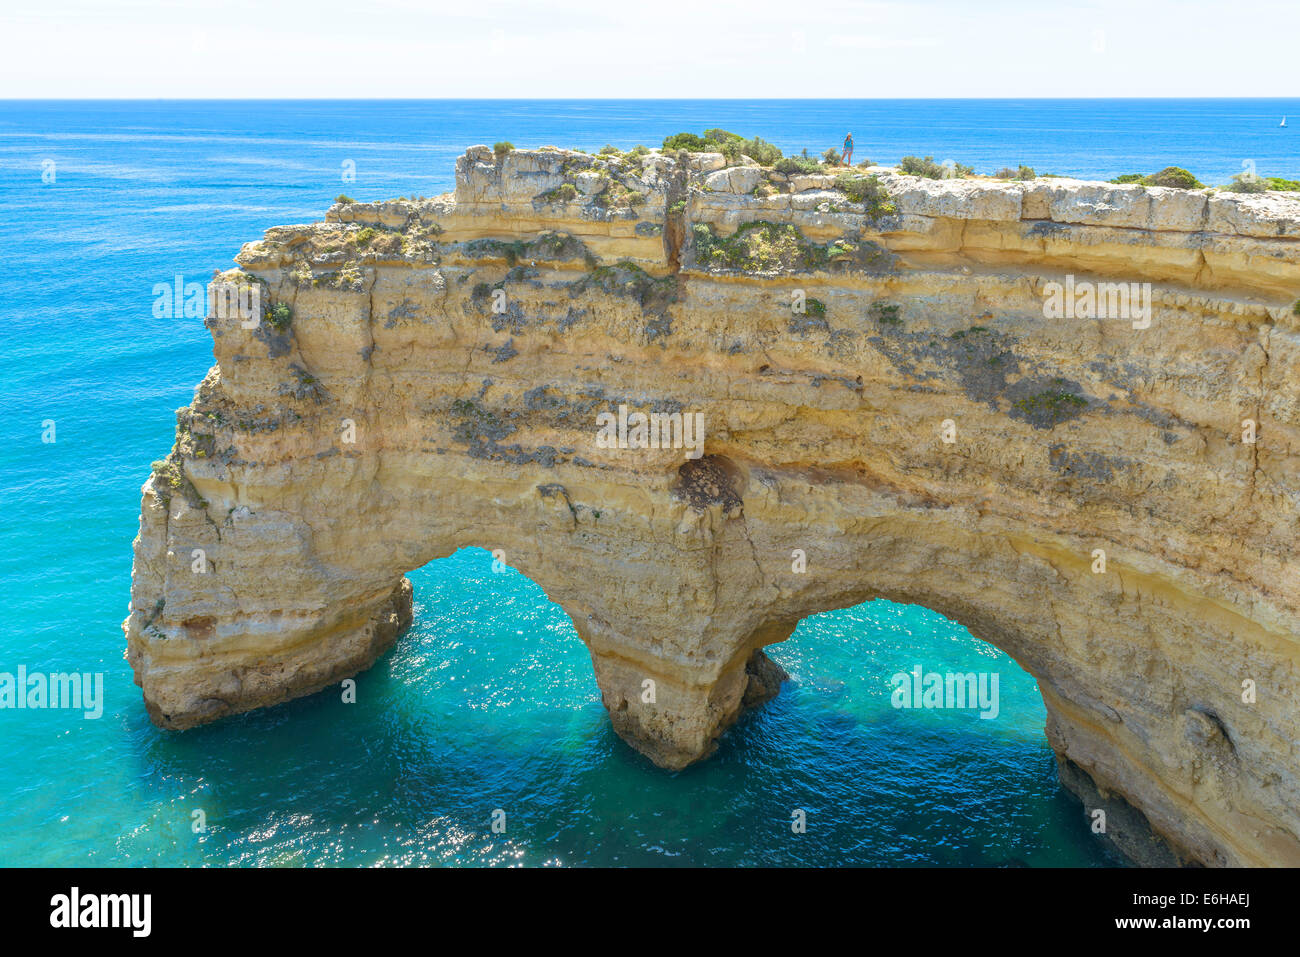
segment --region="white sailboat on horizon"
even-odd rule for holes
[[[1287,119],[1285,115],[1284,115],[1281,121],[1280,126],[1281,127],[1286,127],[1287,125]]]

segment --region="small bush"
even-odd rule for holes
[[[684,132],[667,137],[663,142],[663,151],[684,150],[688,152],[712,152],[717,151],[717,144],[693,133]]]
[[[544,203],[551,203],[568,202],[577,198],[578,192],[577,187],[570,183],[564,183],[559,186],[543,193],[538,196],[538,200]]]
[[[1273,190],[1280,191],[1300,191],[1300,181],[1286,179],[1278,177],[1265,177],[1253,176],[1248,173],[1238,174],[1232,178],[1233,182],[1227,187],[1231,191],[1241,193],[1260,193]]]
[[[267,322],[278,332],[283,332],[287,330],[292,320],[292,309],[287,303],[275,303],[269,307],[267,314]]]
[[[1267,192],[1270,188],[1269,180],[1247,173],[1243,173],[1234,176],[1231,184],[1227,187],[1230,191],[1238,193],[1260,193]]]
[[[355,202],[353,199],[345,194],[341,194],[336,197],[335,203],[340,204],[351,204]]]
[[[1031,180],[1036,178],[1036,172],[1030,167],[1022,165],[1015,169],[1007,167],[1002,168],[993,174],[995,178],[1017,180]]]
[[[507,154],[515,149],[512,143],[505,141],[494,143],[493,150],[495,156],[498,161]]]
[[[1300,316],[1300,299],[1297,299],[1293,306],[1292,310],[1294,315]]]
[[[821,172],[821,166],[815,161],[805,156],[801,157],[790,156],[779,160],[773,164],[774,170],[786,175],[801,174],[808,174]]]
[[[935,162],[931,156],[921,158],[914,156],[906,156],[901,159],[898,167],[899,171],[905,174],[937,179],[966,177],[972,175],[974,171],[972,167],[957,163],[949,166]]]
[[[596,206],[607,208],[629,208],[638,206],[644,203],[645,197],[644,193],[630,189],[621,183],[612,180],[607,182],[604,188],[592,198]]]
[[[735,134],[726,134],[730,139],[723,140],[717,148],[732,165],[738,164],[743,156],[747,156],[761,166],[770,166],[782,157],[781,151],[775,146],[757,137],[747,140]],[[706,131],[706,136],[712,133],[725,133],[725,131]]]
[[[825,150],[822,156],[823,165],[835,167],[843,165],[843,158],[839,151],[832,147]]]
[[[721,152],[731,165],[738,163],[742,155],[749,157],[762,166],[771,166],[783,156],[780,149],[758,137],[750,139],[720,128],[704,130],[703,136],[685,132],[672,135],[663,141],[663,151],[682,150],[689,152]]]
[[[1109,182],[1116,184],[1131,184],[1186,189],[1199,189],[1205,186],[1190,172],[1182,168],[1170,166],[1150,175],[1132,174],[1125,174],[1117,177]]]
[[[1205,188],[1203,184],[1190,172],[1182,168],[1170,166],[1144,179],[1144,185],[1185,189],[1194,189]]]
[[[378,231],[371,227],[365,227],[357,232],[354,237],[355,244],[360,248],[367,246],[374,238]]]

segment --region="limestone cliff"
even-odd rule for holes
[[[1300,567],[1293,557],[1300,458],[1300,198],[1039,180],[926,180],[877,169],[888,196],[858,179],[779,175],[707,154],[598,157],[551,149],[496,154],[476,146],[457,161],[455,192],[432,200],[335,204],[323,223],[277,227],[243,248],[218,290],[255,290],[258,315],[212,309],[216,363],[178,418],[177,444],[145,484],[127,631],[128,656],[154,722],[178,729],[311,692],[369,665],[409,623],[411,594],[403,574],[467,545],[498,550],[568,612],[587,647],[615,730],[659,765],[675,769],[707,756],[743,706],[771,696],[780,674],[759,650],[786,638],[802,617],[880,597],[932,607],[1004,650],[1039,680],[1063,780],[1092,807],[1110,807],[1121,846],[1140,860],[1300,865],[1297,679]],[[600,439],[598,417],[620,411],[703,417],[702,458],[685,448],[617,448]],[[1073,299],[1066,314],[1044,303],[1098,281],[1150,284],[1150,316],[1104,318]]]

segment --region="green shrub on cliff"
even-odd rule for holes
[[[719,237],[709,224],[696,224],[693,228],[697,261],[707,268],[734,269],[749,272],[770,272],[812,267],[813,263],[812,248],[794,225],[757,221],[741,224],[730,237]]]
[[[838,239],[823,245],[809,241],[795,225],[760,220],[742,223],[731,236],[720,237],[710,224],[697,223],[693,228],[693,246],[697,265],[705,269],[736,270],[751,273],[787,273],[812,271],[840,267],[876,269],[887,264],[887,253],[876,244],[852,239]]]
[[[1232,183],[1226,188],[1230,191],[1240,193],[1260,193],[1267,192],[1270,187],[1268,181],[1260,177],[1244,173],[1232,177]]]
[[[692,133],[683,132],[666,137],[663,142],[663,151],[669,151],[684,150],[688,152],[716,152],[718,144],[710,141],[703,137]]]
[[[494,143],[493,151],[498,162],[507,154],[515,149],[512,143],[505,141]]]
[[[267,315],[267,322],[278,332],[283,332],[287,330],[292,320],[292,309],[287,303],[275,303],[268,308]]]
[[[935,162],[932,156],[926,156],[922,158],[914,156],[904,156],[899,163],[898,170],[905,174],[937,179],[952,178],[960,178],[973,175],[974,171],[972,167],[954,162],[950,165]]]
[[[1196,189],[1205,187],[1195,176],[1185,169],[1173,166],[1169,166],[1143,180],[1145,185],[1186,189]]]
[[[335,204],[350,204],[355,203],[355,200],[345,194],[341,194],[336,197]]]
[[[593,197],[594,205],[605,208],[634,208],[644,203],[645,195],[642,191],[633,190],[618,182],[611,180],[600,192]]]
[[[852,202],[865,204],[868,216],[877,217],[895,212],[896,207],[888,191],[876,175],[866,176],[845,173],[838,176],[835,181],[835,187],[844,193]]]
[[[1300,316],[1300,299],[1298,299],[1293,306],[1293,314]]]
[[[1185,169],[1179,167],[1169,166],[1152,175],[1132,174],[1124,174],[1113,179],[1109,182],[1116,184],[1131,184],[1186,189],[1200,189],[1205,187],[1195,176]]]
[[[564,183],[555,188],[544,192],[537,197],[538,201],[545,203],[551,203],[568,202],[577,198],[578,192],[577,187],[570,183]]]
[[[1246,173],[1242,173],[1232,177],[1232,182],[1227,188],[1231,191],[1241,193],[1261,193],[1269,191],[1300,191],[1300,181],[1289,180],[1278,177],[1262,177]]]
[[[742,155],[747,156],[763,166],[770,166],[783,157],[780,149],[758,137],[750,139],[719,128],[707,129],[702,136],[687,132],[678,133],[668,137],[663,142],[664,151],[684,150],[688,152],[721,152],[731,164],[737,163]]]
[[[815,160],[805,156],[794,156],[783,158],[774,163],[773,167],[775,171],[786,175],[819,173],[823,171],[821,165]]]

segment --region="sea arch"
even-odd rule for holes
[[[739,714],[775,694],[781,675],[762,650],[785,640],[802,618],[878,598],[931,608],[1004,651],[1038,680],[1047,711],[1047,733],[1067,785],[1090,806],[1106,809],[1129,855],[1152,862],[1259,863],[1300,854],[1293,833],[1260,822],[1294,815],[1294,807],[1258,807],[1248,780],[1267,769],[1267,755],[1231,676],[1171,657],[1170,647],[1240,639],[1251,625],[1212,603],[1172,605],[1146,598],[1171,586],[1150,569],[1132,568],[1117,547],[1103,575],[1087,550],[1035,528],[980,528],[978,509],[938,508],[844,476],[780,470],[713,453],[661,476],[656,485],[637,474],[591,487],[553,483],[499,468],[475,476],[415,475],[429,461],[382,456],[323,471],[310,488],[274,481],[238,490],[244,501],[218,527],[199,501],[145,494],[142,538],[137,540],[137,600],[127,624],[130,657],[152,718],[163,727],[181,728],[318,690],[371,664],[410,624],[411,588],[406,573],[467,546],[481,546],[538,584],[569,616],[590,653],[604,705],[618,734],[661,767],[675,770],[708,757]],[[181,559],[204,547],[211,568],[202,575]],[[230,565],[240,566],[237,592],[222,588]],[[138,601],[152,584],[166,604]],[[363,512],[339,521],[340,501]]]

